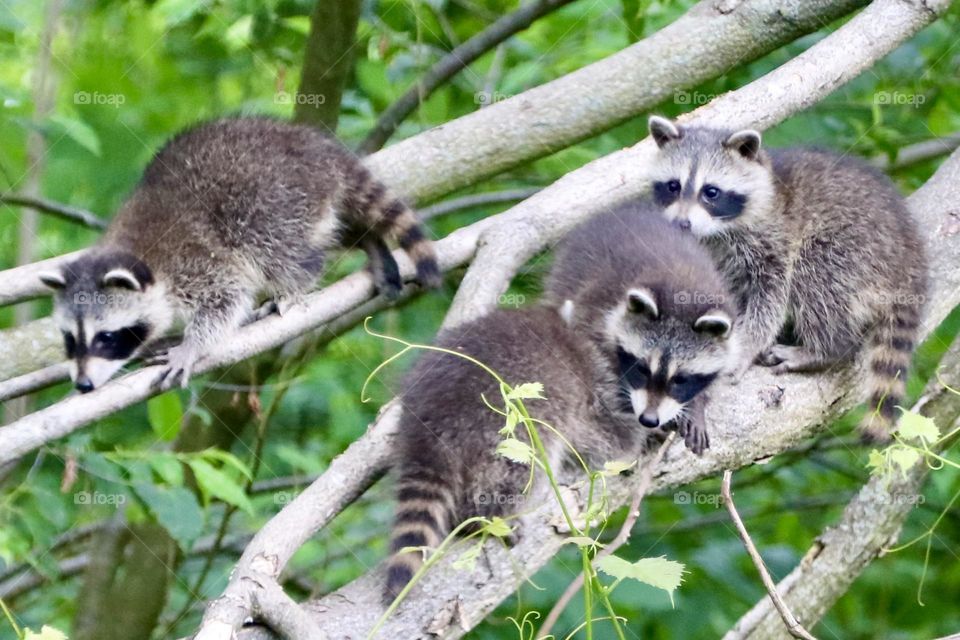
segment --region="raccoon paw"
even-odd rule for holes
[[[186,388],[194,365],[198,357],[197,350],[190,345],[182,344],[170,349],[164,357],[166,365],[156,380],[157,386],[162,389],[170,389],[179,382],[182,388]]]
[[[709,448],[709,439],[705,423],[697,421],[684,422],[678,424],[678,434],[682,437],[687,448],[697,456],[701,456],[705,450]]]

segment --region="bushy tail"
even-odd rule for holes
[[[892,307],[891,315],[876,326],[868,338],[866,364],[868,368],[868,412],[860,426],[862,435],[870,441],[883,442],[890,440],[894,424],[899,414],[898,406],[903,406],[906,378],[910,366],[920,319],[920,311],[918,307],[902,304],[897,304]]]
[[[416,266],[418,280],[423,287],[435,287],[441,284],[442,278],[433,244],[427,237],[420,221],[415,212],[401,200],[390,194],[385,185],[363,168],[358,190],[353,199],[353,215],[357,217],[358,226],[368,229],[379,236],[392,238],[405,251]]]
[[[384,599],[385,604],[392,602],[423,564],[424,554],[421,550],[401,551],[410,547],[421,547],[436,548],[450,532],[454,515],[454,491],[449,477],[429,469],[420,468],[415,470],[404,470],[397,484],[397,504],[391,539],[391,557],[388,562]]]

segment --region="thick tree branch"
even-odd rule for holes
[[[695,118],[698,122],[732,128],[766,128],[815,103],[865,70],[931,21],[934,17],[929,7],[944,11],[950,3],[946,0],[934,3],[888,1],[874,2],[841,28],[794,59],[747,86],[724,95],[681,119]],[[510,212],[526,220],[523,226],[493,228],[481,239],[476,258],[464,278],[445,323],[451,326],[492,309],[507,288],[513,276],[529,259],[561,237],[568,229],[570,218],[556,216],[556,204],[551,196],[556,188],[564,189],[571,195],[562,207],[593,214],[637,193],[637,186],[650,183],[645,173],[652,162],[656,149],[652,141],[648,139],[634,147],[609,155],[561,178],[549,191],[545,190],[524,201]],[[618,194],[615,198],[596,199],[596,193]]]
[[[720,389],[707,414],[712,428],[712,447],[703,457],[695,458],[680,447],[670,449],[653,483],[659,489],[681,485],[726,469],[736,469],[779,452],[801,441],[858,402],[851,390],[851,371],[843,371],[821,376],[774,376],[767,370],[753,370],[736,389]],[[526,517],[522,542],[509,551],[496,547],[487,548],[486,561],[471,574],[453,568],[445,558],[425,578],[382,630],[385,637],[422,637],[426,627],[446,637],[457,637],[475,624],[559,549],[564,539],[550,527],[556,510],[547,505]],[[889,0],[877,2],[847,25],[814,47],[825,59],[803,56],[750,86],[723,98],[723,108],[709,111],[710,118],[732,120],[734,127],[768,123],[808,104],[816,97],[850,77],[851,73],[831,65],[845,41],[859,50],[868,47],[871,55],[878,57],[932,19],[924,8]],[[539,200],[536,210],[526,206],[529,200],[496,219],[498,230],[533,225],[548,238],[618,199],[634,195],[644,170],[643,143],[619,156],[618,169],[610,168],[607,157],[569,175],[530,200]],[[937,324],[960,299],[960,276],[954,266],[960,254],[960,241],[943,231],[960,169],[960,154],[955,154],[910,202],[931,254],[931,280],[934,284],[925,332]],[[371,626],[370,611],[378,609],[382,573],[374,571],[318,602],[305,604],[328,634],[362,637]],[[284,510],[284,524],[256,537],[257,552],[275,560],[278,556],[263,550],[279,548],[289,555],[289,546],[320,523],[311,513],[316,504],[295,501]],[[223,600],[218,600],[205,621],[232,624],[242,617],[248,595],[228,588]],[[385,440],[394,424],[384,419],[351,447],[360,447],[373,434]],[[371,481],[385,459],[385,451],[373,466],[354,470],[363,483]],[[749,114],[740,106],[745,97],[767,96],[779,88],[777,99],[755,100]],[[334,501],[356,489],[322,477],[317,483],[338,484]],[[620,504],[628,494],[623,486],[612,486],[612,504]],[[870,64],[861,55],[846,58],[855,70]],[[266,638],[265,631],[245,630],[241,638]],[[893,36],[876,33],[876,23],[898,32]],[[799,79],[784,93],[783,74]],[[598,163],[604,165],[606,175],[596,176]],[[467,593],[460,587],[465,583],[476,587]],[[222,609],[224,601],[234,608],[227,613]],[[517,574],[516,567],[524,567],[524,575]],[[641,164],[636,168],[623,160]]]
[[[515,34],[526,29],[537,20],[574,0],[533,0],[513,13],[507,14],[451,51],[430,67],[418,81],[380,115],[373,128],[357,149],[363,156],[381,149],[401,123],[436,89],[480,57]]]
[[[549,83],[398,143],[367,158],[368,166],[389,185],[413,202],[431,200],[594,135],[650,108],[678,90],[694,86],[759,57],[866,4],[866,0],[742,0],[732,9],[718,8],[715,0],[705,0],[660,32],[616,54]],[[47,293],[34,276],[38,268],[31,271],[12,270],[0,273],[0,305]],[[68,258],[64,256],[45,263],[46,269]],[[422,171],[423,166],[437,169]]]

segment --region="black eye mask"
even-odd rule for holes
[[[668,394],[677,401],[681,403],[688,402],[712,383],[718,374],[683,374],[681,373],[674,376],[671,380],[669,386]]]
[[[144,343],[150,332],[150,327],[145,323],[139,323],[132,326],[109,332],[99,332],[95,334],[88,350],[89,355],[110,360],[125,360],[130,358]]]

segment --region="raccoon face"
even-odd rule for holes
[[[682,128],[663,118],[652,116],[649,125],[651,134],[660,149],[652,174],[653,199],[663,210],[664,215],[678,227],[702,238],[722,233],[735,225],[749,224],[773,207],[776,194],[773,174],[760,152],[761,136],[755,130],[744,130],[732,133],[706,128]]]
[[[722,309],[711,309],[692,321],[661,315],[654,291],[644,288],[629,290],[626,300],[607,317],[608,345],[613,349],[622,411],[633,414],[642,426],[653,428],[669,423],[684,411],[688,403],[711,384],[730,363],[733,349],[729,338],[732,325],[730,316]]]
[[[154,283],[149,271],[142,263],[131,264],[129,260],[106,259],[100,255],[82,258],[58,271],[40,274],[41,281],[55,291],[53,316],[63,336],[66,355],[70,361],[71,378],[78,390],[85,393],[105,383],[123,366],[138,354],[145,343],[166,331],[173,318],[164,298],[162,287]]]

